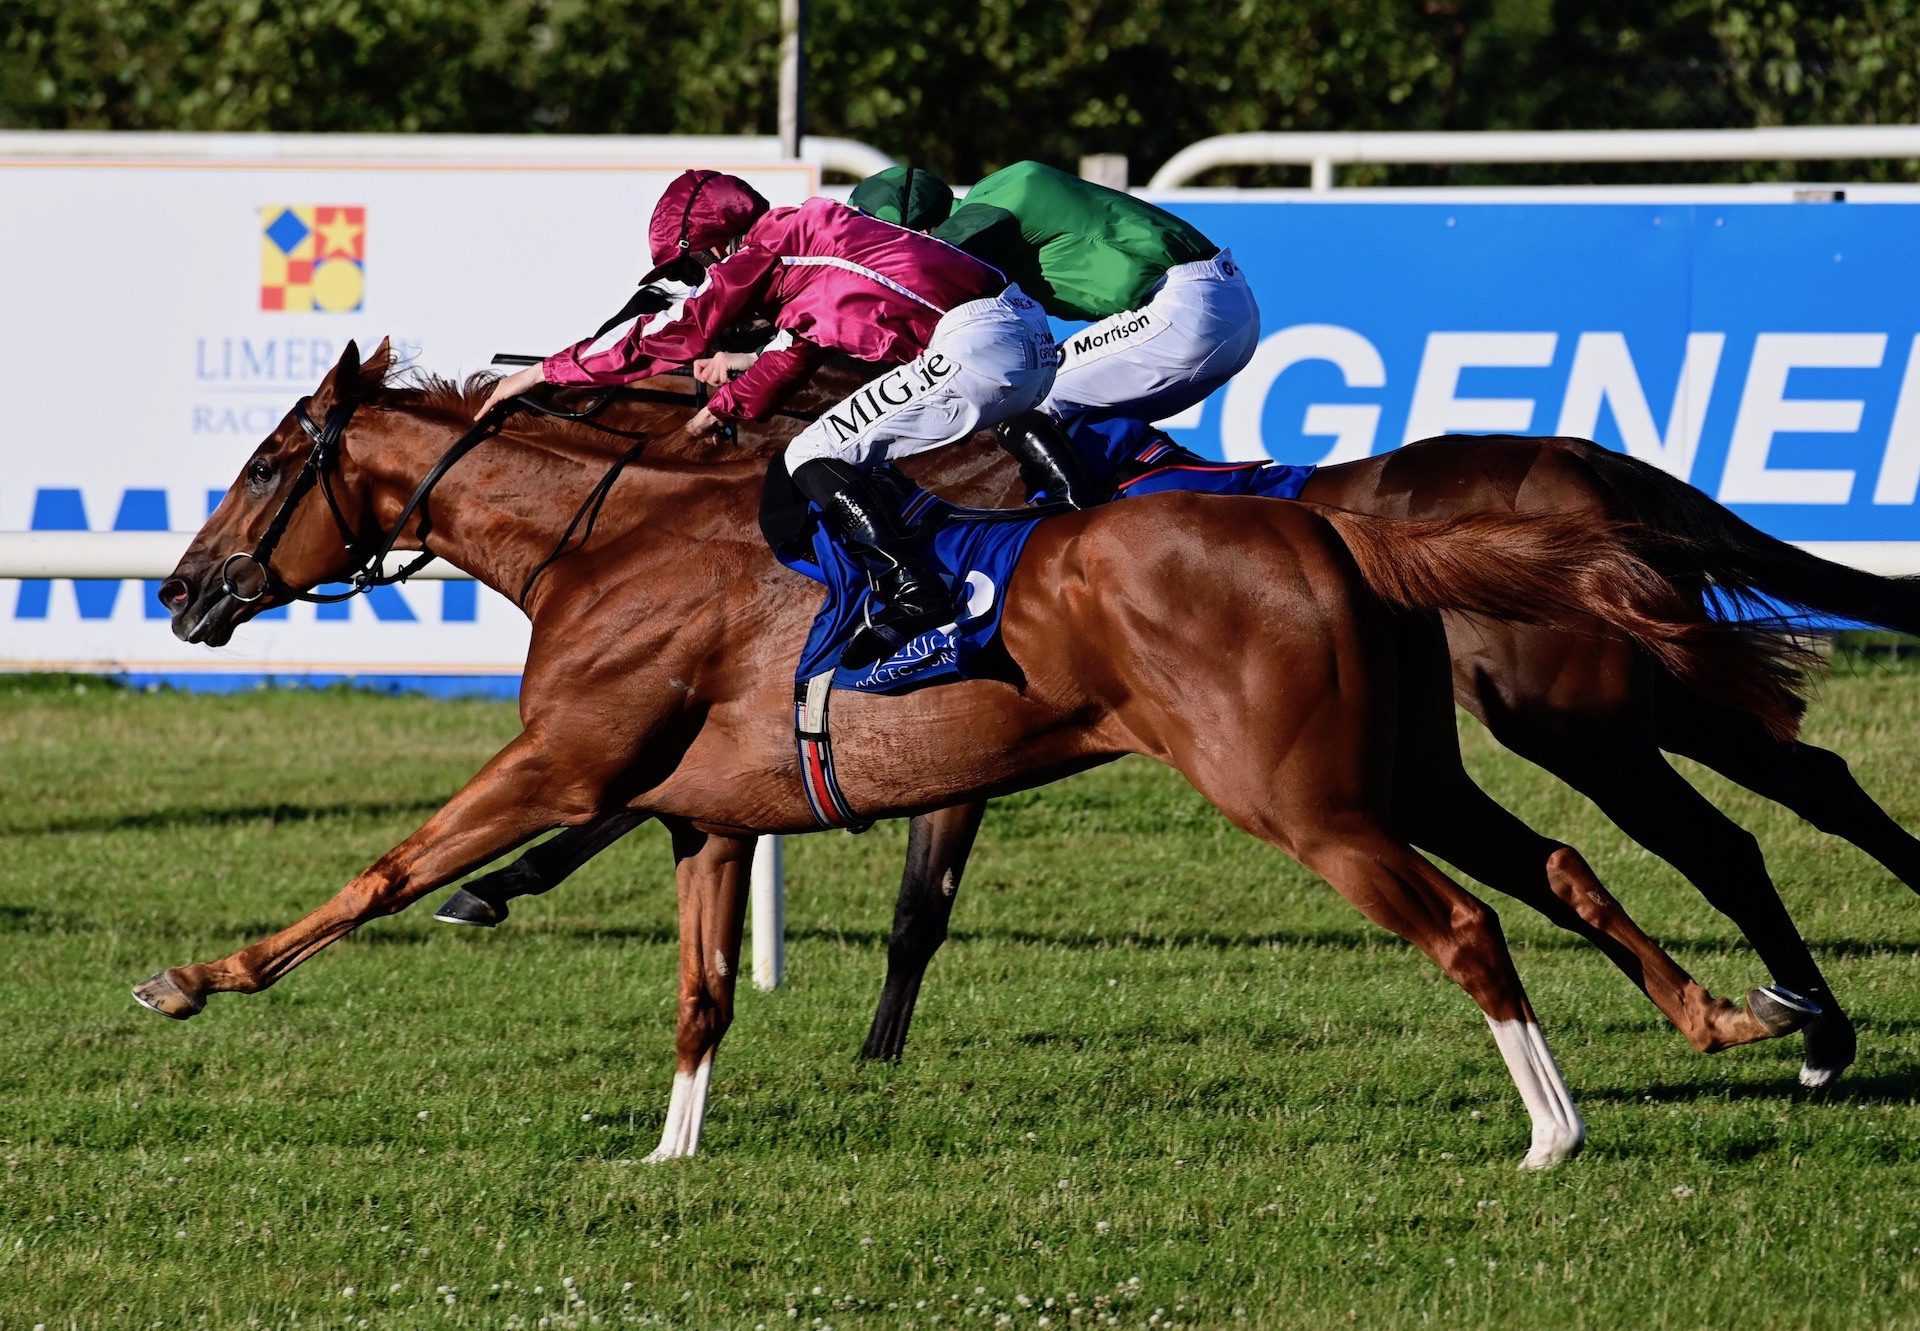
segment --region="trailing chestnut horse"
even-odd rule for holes
[[[447,470],[449,449],[471,443],[472,396],[445,386],[389,386],[385,345],[364,368],[351,344],[340,363],[259,447],[160,591],[180,638],[219,644],[258,610],[377,562],[381,540],[415,548],[429,524],[431,548],[523,606],[534,626],[520,702],[525,728],[428,822],[301,921],[223,959],[170,968],[136,987],[139,1001],[171,1017],[192,1017],[215,992],[257,992],[360,924],[392,912],[542,832],[640,809],[664,819],[673,834],[681,890],[682,978],[679,1063],[661,1154],[695,1150],[713,1052],[730,1015],[752,834],[812,830],[790,733],[791,668],[821,593],[768,553],[755,522],[762,476],[777,430],[732,451],[676,434],[693,403],[637,397],[590,424],[490,415],[496,437]],[[1573,519],[1396,522],[1251,500],[1171,494],[1047,520],[1034,531],[1008,588],[1001,638],[1026,682],[968,681],[891,699],[850,695],[836,708],[843,789],[864,816],[893,817],[1043,783],[1132,751],[1172,764],[1235,823],[1317,871],[1370,918],[1415,943],[1482,1007],[1533,1122],[1527,1165],[1550,1165],[1578,1151],[1585,1134],[1536,1022],[1493,912],[1409,848],[1389,817],[1402,713],[1421,693],[1399,687],[1393,602],[1569,624],[1597,616],[1642,643],[1673,671],[1790,730],[1797,702],[1780,659],[1750,633],[1702,620],[1614,526]],[[1723,1045],[1765,1038],[1785,1027],[1708,995],[1651,944],[1570,854],[1549,869],[1554,891],[1643,978],[1671,1015]],[[592,539],[547,566],[574,513],[603,499]],[[609,491],[607,430],[636,445]]]
[[[1587,795],[1632,838],[1679,869],[1748,938],[1778,984],[1817,1003],[1822,1013],[1805,1027],[1806,1052],[1799,1079],[1810,1088],[1830,1084],[1853,1062],[1855,1032],[1784,906],[1755,839],[1697,791],[1666,759],[1662,750],[1693,758],[1866,850],[1910,887],[1920,892],[1920,845],[1864,792],[1839,754],[1769,732],[1752,714],[1683,686],[1625,638],[1451,613],[1444,615],[1456,699],[1503,743]],[[1468,513],[1577,513],[1647,522],[1691,542],[1671,575],[1739,601],[1759,597],[1920,634],[1920,582],[1873,575],[1806,554],[1753,528],[1697,490],[1647,464],[1582,440],[1460,436],[1424,441],[1388,454],[1316,471],[1301,499],[1396,518],[1438,518]],[[914,819],[881,996],[863,1056],[899,1058],[924,972],[941,941],[985,806],[974,803]],[[1511,873],[1474,833],[1491,803],[1459,769],[1457,751],[1422,775],[1417,822],[1402,821],[1414,843],[1510,896]]]
[[[1834,752],[1772,733],[1750,713],[1685,688],[1622,635],[1445,613],[1455,698],[1508,747],[1564,779],[1595,802],[1627,835],[1675,867],[1742,930],[1778,983],[1812,999],[1822,1011],[1807,1027],[1803,1084],[1828,1085],[1852,1063],[1857,1049],[1854,1030],[1785,908],[1754,837],[1701,795],[1665,758],[1666,751],[1691,757],[1866,851],[1911,888],[1920,892],[1920,843],[1882,810]],[[1647,464],[1579,439],[1449,435],[1314,472],[1300,499],[1386,517],[1433,519],[1477,514],[1580,514],[1641,521],[1689,540],[1669,575],[1743,597],[1756,594],[1850,619],[1920,634],[1920,580],[1880,577],[1818,558],[1761,533],[1694,488]],[[985,805],[974,802],[914,818],[889,948],[887,973],[863,1057],[898,1059],[925,970],[941,943]],[[1454,744],[1427,754],[1417,800],[1397,815],[1411,842],[1517,899],[1536,905],[1540,851],[1518,861],[1490,850],[1534,833],[1516,825],[1504,841],[1476,832],[1489,819],[1513,822],[1466,777]],[[511,865],[475,880],[443,905],[439,918],[458,923],[497,924],[514,898],[549,890],[645,817],[624,813],[542,842]],[[908,463],[918,479],[955,501],[995,505],[1018,503],[1019,479],[996,450],[959,446]]]

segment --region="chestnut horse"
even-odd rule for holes
[[[1663,750],[1691,757],[1865,850],[1910,887],[1920,892],[1920,845],[1862,789],[1839,754],[1770,733],[1750,714],[1683,688],[1623,636],[1445,613],[1455,698],[1501,741],[1585,793],[1631,837],[1681,871],[1749,939],[1777,982],[1817,1002],[1823,1013],[1807,1026],[1803,1084],[1827,1085],[1852,1064],[1855,1032],[1780,899],[1755,839],[1702,796],[1665,758]],[[1473,514],[1581,513],[1639,521],[1692,538],[1685,567],[1668,571],[1737,594],[1756,593],[1835,615],[1920,634],[1920,587],[1915,580],[1880,577],[1817,558],[1759,532],[1694,488],[1649,465],[1578,439],[1449,435],[1314,472],[1301,499],[1380,516],[1430,519]],[[914,818],[889,947],[886,977],[863,1057],[898,1059],[924,973],[941,943],[985,806],[974,802]],[[1410,840],[1498,890],[1538,906],[1538,870],[1556,846],[1515,825],[1468,779],[1452,745],[1426,754],[1417,802],[1397,815]],[[438,919],[491,926],[506,917],[508,901],[548,890],[645,818],[625,811],[542,842],[507,867],[473,880],[441,906]],[[962,445],[909,461],[916,479],[956,501],[992,506],[1019,503],[1019,480],[998,449]],[[1517,845],[1531,837],[1532,853],[1516,859],[1492,848]],[[1502,838],[1479,831],[1491,819],[1509,824]]]
[[[660,1155],[696,1150],[713,1054],[730,1013],[753,834],[813,830],[791,739],[792,665],[821,593],[771,558],[755,521],[764,465],[780,431],[749,432],[743,449],[691,442],[677,432],[694,404],[640,396],[586,424],[493,413],[478,433],[468,427],[479,385],[391,386],[385,344],[363,368],[356,347],[258,448],[160,591],[181,639],[221,644],[253,613],[378,560],[379,540],[417,550],[430,524],[432,549],[520,604],[534,624],[520,702],[525,728],[431,819],[304,919],[228,957],[164,970],[135,988],[141,1003],[177,1019],[195,1016],[214,992],[257,992],[364,922],[391,913],[548,829],[590,824],[624,808],[660,816],[673,834],[681,897],[682,991],[678,1068]],[[844,792],[865,817],[900,816],[1036,785],[1134,751],[1177,768],[1236,824],[1316,871],[1374,921],[1415,943],[1482,1008],[1532,1121],[1527,1166],[1551,1165],[1577,1152],[1585,1134],[1523,990],[1494,913],[1406,845],[1389,817],[1402,712],[1421,690],[1399,688],[1393,603],[1562,624],[1604,619],[1699,687],[1714,687],[1784,733],[1797,715],[1792,677],[1767,640],[1705,619],[1631,547],[1635,533],[1581,519],[1392,521],[1252,500],[1171,494],[1042,521],[1009,583],[1001,637],[1025,684],[975,680],[894,698],[849,695],[836,710]],[[1781,1034],[1805,1015],[1777,999],[1742,1011],[1689,981],[1568,853],[1547,869],[1554,892],[1632,965],[1674,1020],[1728,1046]],[[584,505],[599,506],[600,534],[548,565]],[[608,433],[636,444],[610,492]],[[490,433],[492,441],[449,470],[445,460]]]

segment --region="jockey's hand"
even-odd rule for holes
[[[745,372],[758,359],[758,353],[722,353],[695,361],[692,371],[696,380],[715,387],[724,386],[732,377]]]
[[[483,406],[474,418],[479,420],[495,407],[514,398],[543,383],[544,377],[540,365],[533,365],[521,369],[499,380]]]
[[[723,422],[706,407],[701,407],[685,426],[685,433],[691,438],[700,438],[714,433],[721,429]]]

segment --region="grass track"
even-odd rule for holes
[[[162,966],[219,955],[302,912],[413,827],[514,730],[511,707],[325,693],[203,698],[28,680],[0,686],[0,1326],[691,1326],[1478,1325],[1622,1327],[1920,1325],[1920,902],[1865,858],[1708,776],[1704,787],[1762,838],[1791,905],[1860,1023],[1864,1056],[1839,1097],[1796,1090],[1797,1040],[1699,1058],[1605,962],[1511,906],[1502,917],[1592,1135],[1585,1157],[1545,1177],[1518,1174],[1526,1121],[1482,1023],[1462,994],[1289,862],[1230,830],[1170,772],[1134,760],[995,806],[903,1066],[854,1061],[876,989],[904,829],[800,839],[790,846],[791,987],[747,993],[720,1063],[703,1159],[658,1169],[634,1163],[656,1140],[670,1074],[674,927],[665,839],[643,831],[492,935],[431,924],[426,909],[369,927],[273,990],[177,1026],[134,1007],[126,986]],[[1583,803],[1468,730],[1469,760],[1496,795],[1536,825],[1579,844],[1639,919],[1715,990],[1735,994],[1763,977],[1726,923]],[[1920,824],[1919,676],[1869,667],[1833,680],[1809,735],[1844,751],[1897,818]]]

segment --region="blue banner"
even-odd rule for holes
[[[1769,532],[1796,541],[1920,541],[1920,206],[1835,203],[1729,205],[1182,202],[1171,205],[1236,255],[1261,301],[1263,341],[1254,361],[1234,382],[1171,427],[1176,439],[1208,456],[1314,463],[1358,458],[1439,433],[1573,434],[1636,454],[1691,482]]]
[[[1168,203],[1233,252],[1261,301],[1263,339],[1251,365],[1205,403],[1168,424],[1179,441],[1213,459],[1330,463],[1372,455],[1440,433],[1575,434],[1638,455],[1691,482],[1756,524],[1790,541],[1920,543],[1920,204],[1371,203],[1227,198]],[[1,444],[0,527],[44,530],[190,530],[216,500],[248,448],[331,361],[351,329],[327,312],[258,311],[259,213],[235,202],[219,235],[224,274],[216,284],[196,278],[155,327],[85,314],[89,327],[134,329],[143,340],[96,393],[27,397],[57,414]],[[9,668],[115,668],[140,681],[221,676],[237,687],[290,676],[371,680],[449,690],[510,688],[525,645],[525,621],[505,601],[463,583],[385,589],[360,604],[273,611],[221,654],[176,644],[148,582],[0,583],[0,662]],[[414,314],[427,307],[402,289],[384,309]],[[376,238],[405,208],[365,212]],[[174,434],[129,430],[127,421],[171,421]],[[387,269],[398,275],[429,262],[427,250]],[[35,326],[31,346],[64,345]]]

